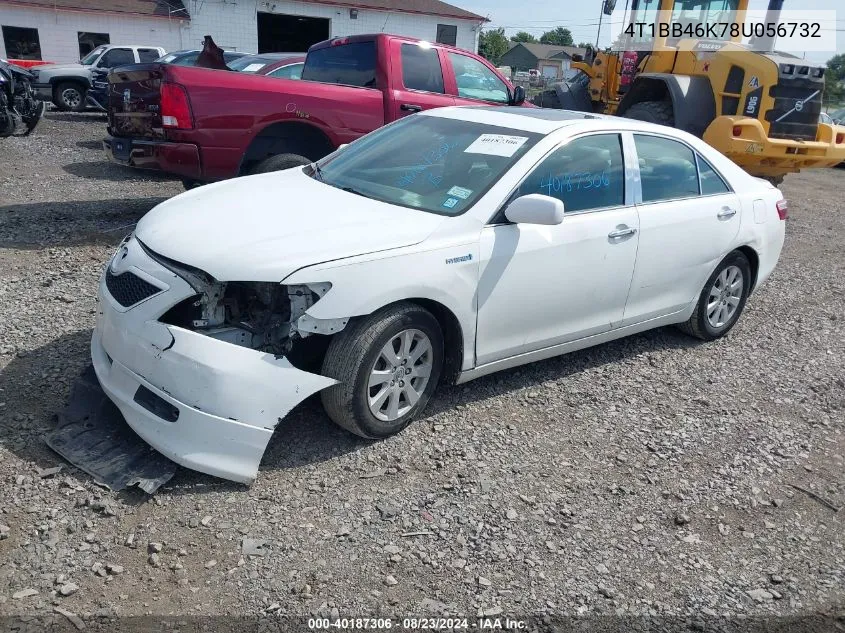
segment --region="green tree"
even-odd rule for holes
[[[540,39],[540,43],[562,46],[573,46],[574,41],[570,30],[563,27],[558,27],[555,29],[544,33]]]
[[[511,40],[515,42],[534,43],[538,42],[536,37],[530,33],[524,31],[520,31],[513,36]]]
[[[825,93],[824,97],[826,102],[838,104],[845,101],[845,54],[840,54],[831,58],[827,63],[827,68],[825,72]]]
[[[578,47],[583,49],[589,47],[589,46],[593,46],[595,45],[591,42],[582,42],[577,45]]]
[[[504,27],[490,30],[482,30],[479,36],[479,54],[488,60],[494,65],[498,65],[500,59],[509,49],[509,41],[504,32]]]

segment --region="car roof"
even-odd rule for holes
[[[419,115],[459,119],[547,135],[561,128],[573,126],[591,129],[611,129],[654,132],[678,138],[686,137],[685,133],[675,129],[650,123],[620,117],[569,110],[545,108],[536,108],[513,106],[455,106],[426,110]]]

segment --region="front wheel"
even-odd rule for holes
[[[425,407],[436,387],[442,370],[444,349],[442,330],[434,316],[423,308],[411,303],[399,303],[352,322],[332,339],[323,362],[322,375],[337,379],[340,383],[320,392],[324,408],[334,422],[351,432],[366,438],[381,439],[402,431]]]
[[[62,82],[55,87],[53,95],[54,97],[53,103],[62,111],[83,111],[85,107],[86,90],[82,85],[75,82]]]
[[[631,106],[622,116],[626,118],[663,125],[670,127],[674,127],[674,115],[671,102],[667,101],[644,101]]]
[[[702,340],[711,341],[724,336],[735,325],[745,306],[752,282],[750,265],[745,255],[738,251],[734,251],[723,260],[709,278],[702,291],[695,309],[689,320],[678,327],[683,331]]]

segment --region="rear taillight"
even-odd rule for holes
[[[786,220],[788,217],[788,202],[784,199],[780,199],[776,204],[776,206],[780,221],[781,220]]]
[[[167,82],[163,82],[160,88],[162,125],[166,128],[185,129],[193,129],[193,121],[189,98],[183,86],[173,83]]]
[[[841,144],[845,143],[845,133],[837,133],[835,139],[836,144]]]

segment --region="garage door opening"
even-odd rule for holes
[[[258,28],[258,53],[279,52],[305,52],[311,45],[329,38],[330,30],[330,20],[326,19],[292,15],[258,12],[257,24]]]

